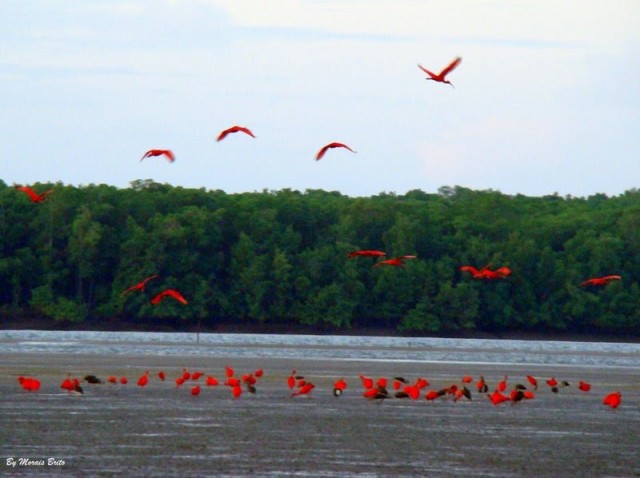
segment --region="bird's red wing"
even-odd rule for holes
[[[620,280],[623,278],[619,275],[608,275],[610,276],[605,276],[601,278],[606,281],[616,280]]]
[[[244,132],[245,133],[250,136],[255,138],[255,136],[249,128],[243,127],[238,127],[238,131]]]
[[[316,160],[318,160],[322,158],[328,149],[333,148],[337,148],[339,147],[344,148],[352,152],[352,153],[356,153],[356,151],[351,148],[347,145],[343,143],[337,142],[333,142],[326,145],[319,150],[316,156]]]
[[[160,276],[157,274],[155,274],[148,277],[147,277],[140,282],[144,285],[145,285],[150,281]]]
[[[222,140],[227,136],[229,132],[228,130],[223,130],[218,136],[216,140],[218,142]]]
[[[183,304],[187,304],[188,303],[184,297],[177,291],[173,289],[167,289],[154,296],[151,300],[152,305],[156,305],[165,297],[171,297]]]
[[[166,150],[161,154],[164,154],[170,162],[174,162],[175,161],[175,157],[174,153],[170,150]]]
[[[382,251],[374,250],[360,250],[356,251],[353,251],[348,254],[348,258],[351,258],[359,256],[368,257],[381,257],[386,255],[386,253]]]
[[[437,75],[434,73],[425,68],[419,64],[418,63],[418,67],[424,72],[427,73],[430,77],[435,78]]]
[[[30,187],[26,186],[18,186],[17,189],[25,193],[29,196],[31,200],[35,202],[37,201],[39,196]]]
[[[459,65],[462,59],[461,57],[457,57],[445,68],[442,70],[439,76],[444,77]]]
[[[320,149],[316,155],[316,160],[320,160],[324,155],[326,152],[330,147],[328,144]]]
[[[507,276],[511,275],[512,272],[511,269],[505,266],[506,267],[501,267],[496,270],[495,273],[496,273],[503,277],[507,277]]]
[[[140,288],[140,284],[136,284],[124,290],[121,295],[124,295],[135,290],[139,290]]]

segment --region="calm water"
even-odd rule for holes
[[[0,331],[0,353],[21,353],[117,355],[155,355],[241,358],[297,358],[346,361],[350,360],[425,363],[527,364],[640,368],[640,344],[587,342],[425,338],[254,334],[200,334],[198,343],[194,333],[24,331]]]

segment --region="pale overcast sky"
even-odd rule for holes
[[[600,192],[615,196],[640,185],[640,2],[633,0],[486,0],[354,0],[350,1],[260,0],[91,0],[3,0],[0,7],[0,177],[6,184],[62,181],[73,186],[103,183],[127,188],[131,180],[148,178],[177,186],[224,190],[230,193],[271,189],[325,189],[357,197],[419,189],[432,193],[445,184],[536,196],[554,193],[584,196]],[[458,55],[463,61],[449,76],[456,88],[426,80],[417,64],[439,71]],[[235,124],[251,128],[256,139],[237,132],[219,143],[214,140],[220,131]],[[148,148],[172,149],[177,159],[172,165],[160,156],[139,161]],[[330,149],[320,162],[313,158],[324,143],[342,141],[358,152]]]

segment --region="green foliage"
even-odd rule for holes
[[[78,322],[90,316],[95,320],[175,319],[213,323],[219,320],[244,319],[258,323],[299,324],[355,330],[361,327],[384,327],[419,333],[459,333],[467,331],[521,331],[638,334],[640,323],[640,192],[633,190],[616,197],[563,198],[556,195],[537,198],[505,195],[497,191],[474,191],[457,186],[440,188],[436,195],[415,190],[401,196],[389,192],[368,198],[351,198],[335,192],[282,190],[238,194],[174,187],[148,179],[133,181],[126,190],[104,185],[74,187],[57,184],[35,184],[36,190],[55,189],[46,201],[34,205],[20,192],[0,182],[0,314],[18,317],[34,313],[57,321]],[[417,255],[402,267],[372,267],[378,259],[363,257],[347,259],[348,252],[358,249],[383,249],[388,256]],[[507,279],[488,282],[477,281],[459,270],[461,265],[508,267],[514,272]],[[168,287],[180,290],[189,302],[186,306],[169,298],[154,307],[149,298]],[[611,274],[620,274],[624,279],[600,288],[579,287],[586,278]],[[143,291],[121,292],[151,274],[160,275]]]

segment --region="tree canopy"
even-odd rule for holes
[[[55,190],[41,203],[33,203],[19,190],[0,181],[0,315],[5,318],[40,317],[53,321],[150,320],[200,321],[211,326],[240,319],[258,324],[282,324],[294,330],[300,324],[354,331],[373,326],[411,333],[438,334],[469,332],[571,332],[639,335],[640,326],[640,192],[633,190],[612,198],[599,194],[587,198],[510,195],[491,190],[475,191],[458,186],[441,188],[432,194],[417,190],[401,195],[385,193],[370,197],[348,197],[337,192],[284,190],[229,194],[219,190],[189,189],[139,179],[123,190],[109,185],[68,186],[60,183],[31,185],[36,191]],[[389,257],[416,255],[402,267],[372,267],[379,259],[371,257],[346,258],[349,252],[360,249],[383,250]],[[500,280],[480,281],[459,269],[463,265],[509,267],[513,274]],[[168,299],[155,306],[148,299],[163,288],[176,288],[188,299],[188,306]],[[623,278],[599,288],[579,286],[587,278],[612,274]],[[122,294],[124,290],[151,274],[160,274],[145,290]]]

